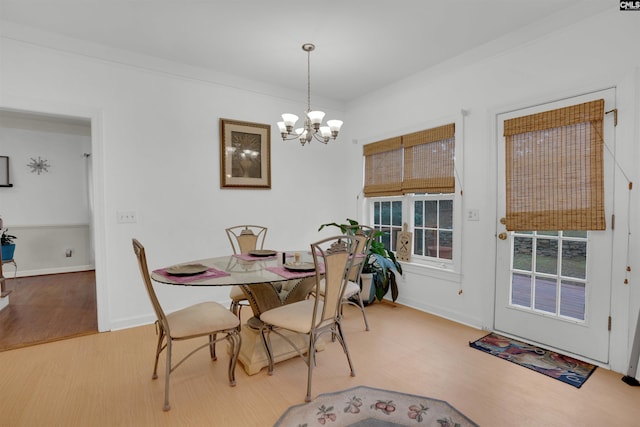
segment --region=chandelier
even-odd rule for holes
[[[306,43],[301,46],[303,51],[307,52],[308,73],[307,74],[307,107],[303,127],[294,129],[294,127],[299,117],[297,115],[288,113],[282,114],[283,121],[277,123],[283,140],[291,140],[299,138],[300,142],[303,146],[314,139],[325,144],[331,139],[336,139],[343,123],[341,120],[328,120],[326,126],[321,124],[325,114],[323,111],[311,111],[311,104],[310,65],[310,53],[315,49],[315,45],[310,43]]]

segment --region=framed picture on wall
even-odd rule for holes
[[[246,122],[220,118],[220,125],[221,138],[220,147],[220,172],[221,188],[254,188],[271,189],[270,142],[270,125]]]
[[[9,156],[0,156],[0,187],[11,187],[10,181],[9,166]]]

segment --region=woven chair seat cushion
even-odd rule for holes
[[[239,325],[239,319],[225,307],[218,303],[214,302],[203,302],[179,310],[167,315],[167,319],[169,326],[172,338],[176,339],[207,335],[217,331],[223,331],[235,328]]]
[[[302,301],[297,302],[281,306],[264,312],[260,315],[260,319],[265,323],[278,327],[282,327],[300,333],[310,333],[315,299],[307,299]],[[322,310],[323,304],[320,300],[318,303],[318,319]]]
[[[355,295],[359,292],[360,292],[360,288],[358,284],[352,281],[349,281],[346,288],[344,293],[343,298],[347,299]],[[319,287],[319,291],[320,295],[324,295],[325,285],[325,279],[323,278],[320,282]]]

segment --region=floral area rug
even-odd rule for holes
[[[519,341],[505,337],[495,333],[491,333],[476,341],[468,344],[477,349],[551,377],[576,387],[580,388],[595,370],[597,366],[561,354]]]
[[[476,424],[445,401],[420,396],[364,386],[360,386],[337,392],[321,394],[311,402],[290,407],[280,418],[273,427],[307,427],[318,426],[351,427],[389,427],[420,426],[453,427],[478,426]]]

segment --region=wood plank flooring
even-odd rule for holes
[[[95,271],[78,272],[18,278],[8,278],[6,282],[7,289],[13,291],[10,295],[10,305],[0,312],[0,351],[52,341],[97,332],[97,322],[95,276]]]
[[[96,334],[8,351],[0,352],[0,425],[15,426],[208,426],[241,427],[272,426],[288,407],[303,403],[306,384],[306,364],[298,357],[277,364],[272,377],[265,370],[248,377],[240,365],[236,371],[237,387],[229,387],[226,375],[228,357],[223,346],[219,346],[218,361],[211,362],[206,351],[200,351],[171,375],[171,412],[162,412],[164,373],[162,368],[158,380],[151,380],[156,337],[153,324],[140,327]],[[640,424],[640,387],[631,387],[621,381],[622,375],[599,367],[580,389],[469,347],[468,343],[488,333],[403,306],[386,303],[375,303],[367,307],[371,331],[365,332],[361,314],[353,307],[346,307],[344,329],[357,374],[350,378],[347,362],[338,344],[329,342],[317,356],[317,365],[314,370],[312,396],[362,385],[383,388],[445,400],[481,426],[635,426]],[[185,354],[199,342],[176,343],[176,356]]]

